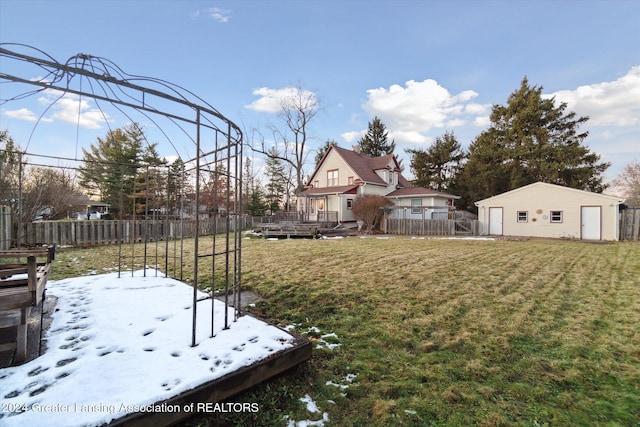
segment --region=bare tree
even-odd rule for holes
[[[278,116],[284,125],[280,127],[272,124],[269,128],[272,134],[272,140],[275,145],[275,151],[272,143],[266,139],[262,133],[256,130],[252,134],[258,141],[249,140],[249,145],[252,150],[273,159],[277,159],[290,165],[293,170],[293,176],[291,184],[295,185],[295,190],[302,190],[304,186],[304,168],[308,155],[307,144],[309,140],[308,126],[319,111],[320,105],[319,101],[312,92],[303,90],[298,87],[291,90],[289,95],[281,101]]]
[[[380,195],[367,195],[365,196],[359,196],[353,201],[352,210],[353,214],[357,220],[362,221],[365,228],[365,233],[367,234],[377,227],[384,213],[384,209],[392,205],[393,203],[385,197]]]
[[[25,175],[22,198],[23,200],[22,207],[24,218],[28,221],[35,218],[62,219],[69,216],[77,202],[84,197],[75,182],[75,178],[69,169],[49,167],[30,167]]]
[[[632,207],[640,207],[640,161],[636,161],[627,165],[623,171],[613,182],[614,186],[619,187],[624,191],[624,195],[626,198],[625,204]]]

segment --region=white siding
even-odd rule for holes
[[[355,218],[353,214],[352,210],[347,208],[347,200],[350,199],[354,202],[357,196],[356,194],[346,194],[341,196],[341,205],[342,209],[340,211],[343,218],[339,218],[339,221],[343,221],[347,222],[350,221],[355,221]]]
[[[614,197],[543,183],[536,183],[477,202],[479,220],[483,225],[483,232],[488,234],[489,207],[503,207],[503,234],[509,236],[529,236],[559,238],[581,238],[581,207],[586,206],[601,207],[601,227],[600,234],[602,240],[618,240],[618,205],[620,200]],[[562,222],[551,222],[551,211],[562,211]],[[527,222],[518,222],[518,212],[527,212]]]
[[[431,219],[434,212],[442,214],[447,214],[449,210],[446,199],[431,196],[427,197],[409,197],[395,198],[391,197],[390,200],[395,203],[393,211],[390,215],[391,218],[418,219]],[[412,213],[412,199],[421,198],[421,207],[426,208],[424,213]]]
[[[332,150],[320,166],[316,173],[312,178],[311,184],[318,180],[318,188],[324,188],[328,186],[327,173],[333,170],[338,170],[338,179],[337,186],[344,186],[349,185],[348,180],[349,177],[357,178],[354,172],[336,151]]]

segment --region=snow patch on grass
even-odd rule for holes
[[[327,412],[323,412],[321,419],[317,420],[308,420],[310,419],[299,421],[291,420],[289,416],[285,416],[284,419],[287,423],[287,427],[309,427],[313,426],[322,427],[329,422],[329,416]],[[300,398],[300,401],[306,404],[306,408],[309,413],[314,414],[319,413],[320,411],[317,405],[307,393],[303,398]]]

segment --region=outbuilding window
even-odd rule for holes
[[[562,223],[563,221],[563,211],[551,211],[550,214],[550,222],[553,223]]]
[[[528,222],[528,211],[518,211],[517,214],[517,222],[522,223],[524,223]]]
[[[346,205],[347,209],[352,209],[353,201],[353,199],[347,199],[346,201]]]

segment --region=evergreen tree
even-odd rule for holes
[[[265,201],[264,192],[258,177],[253,168],[253,164],[250,157],[246,157],[244,161],[243,184],[244,213],[251,216],[262,216],[268,207]]]
[[[506,106],[494,105],[491,116],[491,127],[479,135],[470,145],[468,161],[463,168],[456,190],[463,197],[467,207],[472,206],[473,201],[492,196],[528,184],[539,181],[601,193],[606,187],[603,183],[603,172],[611,165],[600,161],[600,157],[581,144],[589,133],[578,131],[579,126],[587,121],[589,117],[577,117],[574,112],[566,112],[566,102],[556,106],[554,98],[542,98],[542,87],[531,87],[525,77],[521,83],[521,87],[510,95]]]
[[[385,126],[377,116],[368,125],[368,131],[358,142],[361,153],[374,157],[380,157],[389,154],[393,154],[395,147],[395,142],[388,143],[388,132]]]
[[[121,215],[127,215],[133,211],[133,200],[129,197],[134,191],[134,182],[138,173],[138,169],[143,161],[149,164],[156,165],[161,163],[155,148],[156,144],[144,146],[145,139],[143,131],[137,124],[134,123],[123,128],[119,128],[108,132],[105,138],[98,138],[96,146],[92,144],[89,151],[83,149],[83,165],[79,168],[80,185],[88,191],[90,195],[98,195],[103,202],[111,204],[113,210],[117,211]]]
[[[446,191],[454,185],[465,154],[455,136],[453,132],[446,132],[443,136],[437,137],[434,142],[426,151],[418,149],[416,150],[408,149],[407,152],[411,154],[411,160],[410,167],[415,177],[414,184],[420,186],[433,189],[439,191]]]
[[[338,143],[334,140],[327,140],[322,147],[321,147],[316,151],[315,162],[316,169],[320,162],[324,157],[324,156],[331,146],[338,146]]]
[[[180,215],[185,207],[186,198],[190,196],[193,192],[191,187],[189,184],[189,174],[187,171],[183,160],[178,157],[170,166],[168,172],[167,187],[168,197],[168,211],[170,214],[180,216]]]
[[[255,186],[251,191],[246,197],[247,201],[245,205],[245,213],[251,216],[260,216],[264,215],[265,211],[269,206],[265,201],[264,192],[260,186]]]
[[[267,179],[267,183],[265,187],[266,191],[266,200],[270,210],[273,212],[280,210],[280,204],[286,192],[286,187],[287,177],[285,174],[285,168],[277,155],[275,148],[272,148],[268,153],[265,165],[265,174]]]
[[[154,212],[158,213],[162,207],[166,206],[166,173],[162,168],[146,166],[142,168],[141,167],[134,184],[134,193],[128,196],[133,199],[135,206],[135,214],[150,215]]]

